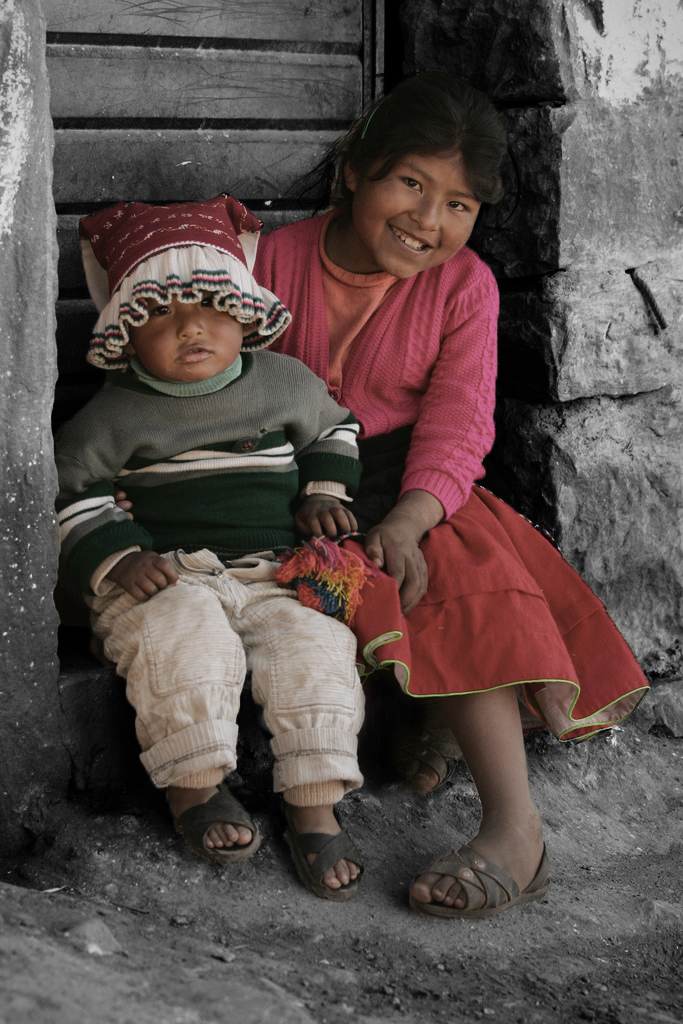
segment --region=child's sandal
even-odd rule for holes
[[[297,833],[292,823],[288,805],[284,803],[284,809],[287,825],[284,837],[290,848],[299,879],[308,890],[320,898],[335,902],[345,902],[356,896],[360,890],[362,876],[364,871],[361,854],[346,831],[342,829],[337,835],[333,836],[322,833]],[[359,867],[359,874],[355,879],[337,889],[330,888],[322,881],[323,875],[341,859],[350,860]],[[316,854],[312,864],[308,863],[307,855]],[[339,819],[335,808],[335,818]]]
[[[174,819],[175,828],[183,836],[188,847],[195,854],[210,861],[221,864],[235,863],[249,859],[259,847],[262,841],[262,835],[251,817],[225,784],[221,783],[218,787],[218,792],[207,801],[190,808]],[[228,848],[207,848],[204,842],[210,828],[218,822],[222,822],[236,826],[242,826],[252,831],[252,840],[247,844],[241,845],[236,844]]]

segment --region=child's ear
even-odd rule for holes
[[[349,162],[347,162],[344,167],[344,178],[346,186],[350,191],[355,193],[357,186],[358,180],[360,176],[358,170]]]

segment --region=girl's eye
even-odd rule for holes
[[[408,177],[404,177],[403,180],[408,187],[412,189],[418,189],[421,187],[419,182],[416,180]]]
[[[169,312],[169,307],[165,305],[159,305],[151,309],[150,316],[162,316]]]
[[[466,210],[467,208],[459,201],[454,200],[449,202],[449,207],[453,209],[460,210]]]
[[[213,299],[211,295],[204,295],[201,300],[200,305],[204,307],[213,307]]]

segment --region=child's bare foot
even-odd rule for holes
[[[332,805],[317,807],[298,807],[287,804],[288,814],[292,826],[299,835],[307,833],[319,833],[331,836],[335,836],[342,831],[334,813]],[[332,867],[327,870],[322,877],[322,883],[332,890],[336,890],[348,884],[356,879],[360,873],[361,867],[352,860],[342,858]],[[308,854],[306,858],[310,866],[315,859],[315,854]]]
[[[538,870],[543,852],[542,825],[535,808],[524,820],[488,822],[482,824],[479,834],[467,845],[514,878],[522,892],[530,885]],[[410,888],[411,898],[420,904],[435,902],[462,909],[467,903],[459,882],[452,876],[429,871],[417,877]]]
[[[253,838],[251,830],[241,825],[234,825],[229,822],[217,821],[209,829],[204,838],[204,845],[210,849],[230,848],[236,845],[241,846],[249,844]],[[170,786],[167,790],[167,798],[172,813],[176,819],[184,812],[190,808],[205,803],[219,791],[217,787],[194,789]]]

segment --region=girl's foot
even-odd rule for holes
[[[407,780],[412,791],[423,794],[427,794],[434,790],[440,783],[440,779],[437,773],[423,762],[419,761],[414,763],[413,770],[413,774],[409,775]]]
[[[333,806],[311,807],[297,807],[287,803],[287,815],[291,825],[297,834],[316,833],[332,836],[339,834],[342,830],[334,814]],[[332,867],[325,872],[320,881],[331,890],[337,890],[355,880],[358,876],[361,869],[359,865],[348,859],[341,859]],[[315,859],[315,854],[308,854],[306,858],[310,866]]]
[[[417,718],[413,708],[411,718],[398,721],[394,728],[394,761],[397,774],[404,779],[411,790],[423,794],[432,792],[451,778],[462,755],[460,747],[445,720],[441,698],[426,698],[420,705]]]
[[[536,875],[543,855],[542,825],[535,808],[522,823],[519,819],[508,822],[502,820],[496,823],[488,822],[484,824],[476,838],[467,845],[514,878],[522,892],[528,887]],[[437,902],[446,906],[463,907],[467,904],[460,885],[454,877],[431,872],[427,872],[417,877],[411,886],[410,893],[412,899],[419,903]]]
[[[204,845],[209,849],[223,849],[250,844],[252,840],[252,831],[241,825],[236,825],[229,822],[217,821],[209,829],[204,838]],[[216,786],[198,789],[189,789],[181,787],[169,786],[166,792],[168,802],[172,813],[175,819],[190,808],[205,803],[219,791]]]

